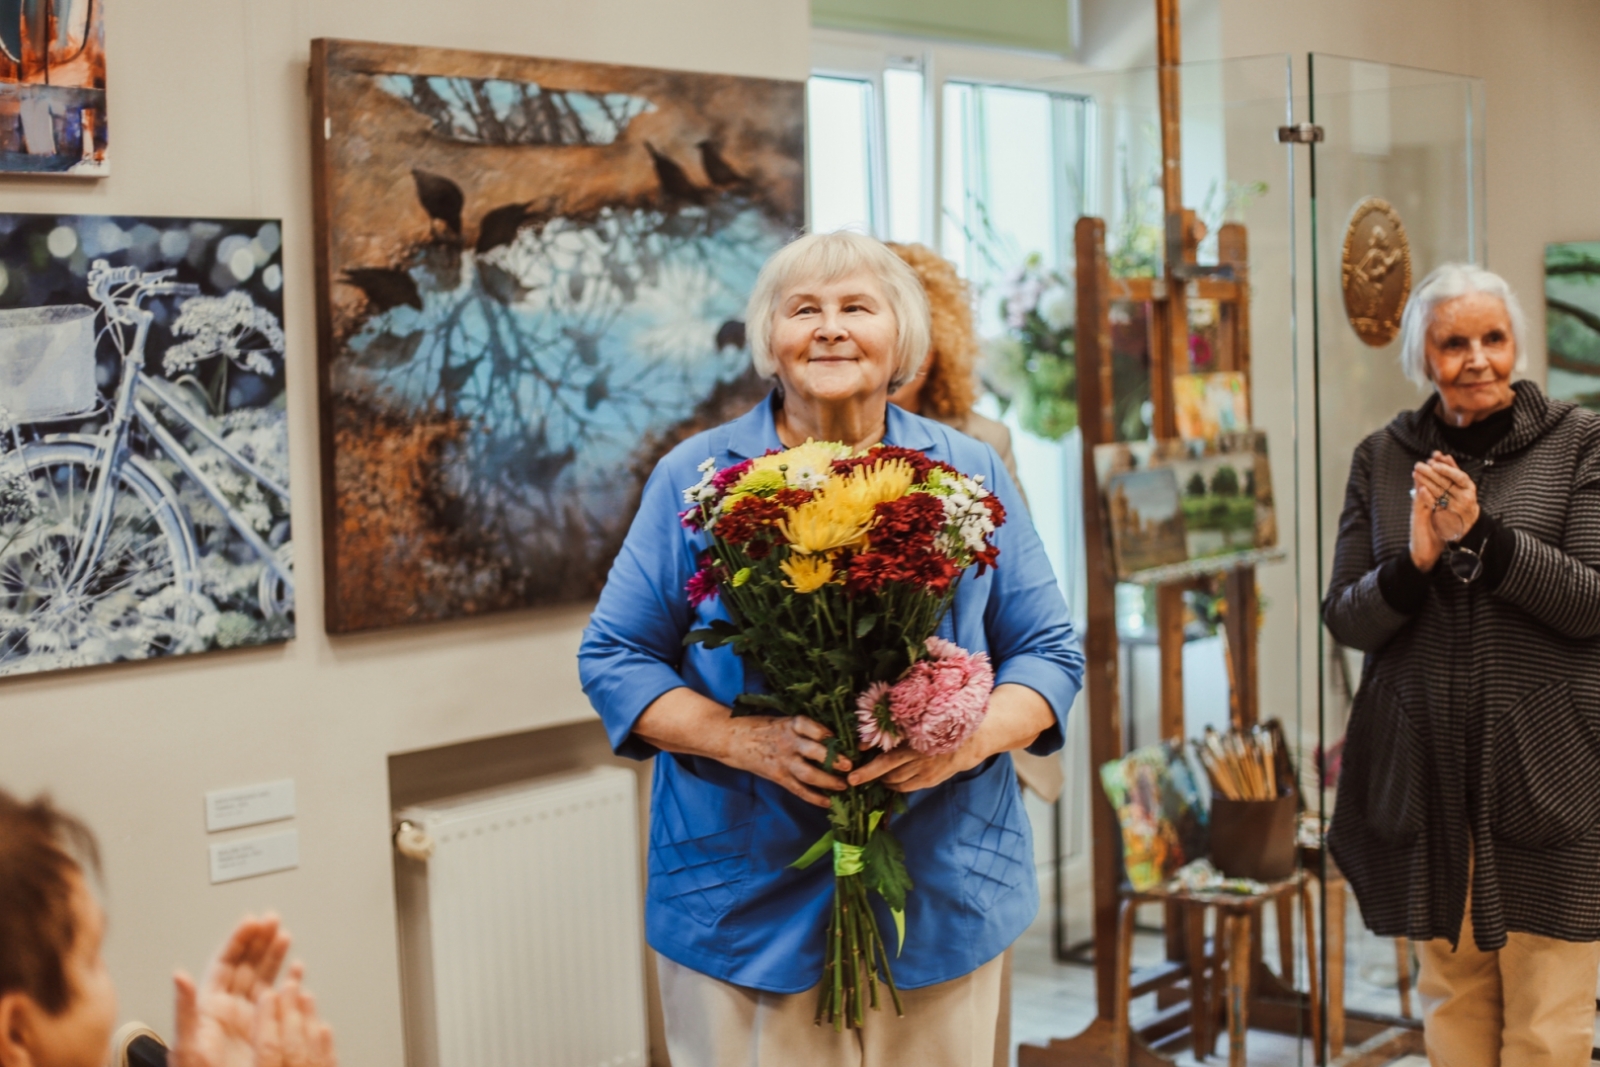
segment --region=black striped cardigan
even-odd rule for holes
[[[1515,533],[1510,563],[1496,589],[1460,582],[1442,562],[1431,571],[1426,602],[1414,615],[1402,614],[1384,600],[1378,585],[1378,565],[1409,549],[1411,467],[1436,449],[1449,453],[1433,413],[1436,397],[1365,439],[1354,454],[1323,617],[1335,639],[1367,654],[1350,722],[1329,850],[1356,892],[1366,924],[1379,935],[1458,940],[1473,862],[1472,917],[1476,943],[1485,951],[1501,948],[1509,930],[1574,941],[1600,939],[1600,415],[1545,397],[1533,383],[1517,382],[1512,430],[1481,460],[1455,456],[1477,485],[1481,506]]]

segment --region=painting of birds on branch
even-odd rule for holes
[[[586,599],[598,593],[654,461],[685,435],[748,410],[767,390],[750,371],[743,308],[762,262],[803,226],[804,88],[792,82],[344,41],[318,41],[312,54],[322,383],[328,629],[347,632]]]
[[[1545,288],[1548,377],[1547,393],[1555,398],[1571,400],[1593,410],[1600,410],[1600,242],[1557,243],[1547,246],[1545,264]]]

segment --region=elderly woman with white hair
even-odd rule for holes
[[[1531,382],[1511,380],[1525,353],[1523,315],[1505,280],[1476,266],[1446,265],[1426,277],[1404,313],[1402,362],[1409,377],[1433,395],[1362,442],[1355,452],[1323,617],[1334,638],[1367,654],[1349,732],[1329,848],[1355,889],[1365,922],[1380,935],[1410,937],[1419,943],[1426,1044],[1432,1064],[1575,1067],[1590,1062],[1600,949],[1600,416],[1546,396]]]
[[[745,416],[684,441],[657,465],[583,639],[579,659],[583,683],[619,755],[655,759],[646,908],[647,939],[656,951],[670,1056],[675,1067],[937,1067],[993,1064],[1003,950],[1030,924],[1039,907],[1031,840],[1009,752],[1022,747],[1043,755],[1062,747],[1065,716],[1081,684],[1082,660],[1056,580],[1010,476],[989,446],[888,403],[889,392],[914,376],[929,346],[928,306],[916,274],[881,243],[855,233],[804,236],[772,256],[759,275],[746,316],[755,369],[777,382],[772,395]],[[912,448],[985,480],[1008,510],[996,569],[964,578],[940,635],[991,657],[997,680],[983,724],[963,749],[930,757],[898,750],[857,767],[843,755],[826,768],[828,731],[808,717],[732,716],[729,705],[759,679],[729,648],[683,647],[686,633],[725,615],[718,599],[691,607],[684,591],[706,537],[679,524],[683,490],[700,479],[696,466],[709,456],[720,469],[810,439]],[[907,901],[905,947],[893,964],[908,1018],[870,1011],[862,1030],[839,1033],[813,1022],[833,875],[820,864],[801,871],[790,866],[827,828],[828,794],[879,777],[907,799],[895,825],[915,887]]]

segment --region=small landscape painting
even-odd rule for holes
[[[1600,410],[1600,241],[1547,245],[1545,264],[1546,341],[1548,361],[1547,393],[1552,397],[1574,401],[1591,410]]]
[[[62,174],[80,177],[97,177],[109,174],[104,23],[106,0],[0,0],[0,173]]]
[[[281,226],[276,220],[0,214],[0,676],[263,644],[293,637],[294,615],[282,302]]]
[[[742,312],[759,269],[803,224],[804,89],[801,83],[342,41],[317,41],[313,59],[326,522],[327,626],[336,633],[579,600],[598,594],[655,460],[682,437],[747,411],[768,389],[750,373]]]
[[[1105,488],[1106,505],[1118,577],[1125,581],[1163,581],[1173,577],[1172,567],[1184,567],[1189,574],[1228,568],[1241,562],[1244,556],[1276,548],[1278,536],[1266,438],[1259,430],[1216,434],[1211,440],[1148,441],[1095,446],[1096,477]]]

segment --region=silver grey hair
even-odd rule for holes
[[[1426,352],[1426,335],[1438,305],[1472,293],[1481,293],[1499,298],[1504,304],[1510,321],[1516,356],[1515,369],[1520,372],[1526,368],[1526,320],[1519,301],[1508,283],[1499,275],[1473,264],[1447,263],[1436,268],[1425,277],[1411,297],[1402,315],[1400,363],[1405,376],[1420,387],[1427,388],[1431,382]]]
[[[914,271],[881,241],[854,231],[842,230],[829,233],[803,235],[773,254],[761,269],[746,308],[746,329],[755,371],[764,378],[773,378],[778,368],[770,347],[774,319],[786,294],[801,285],[833,282],[859,271],[872,274],[883,286],[885,297],[897,323],[896,366],[890,382],[891,392],[917,375],[931,344],[930,312],[926,292]]]

